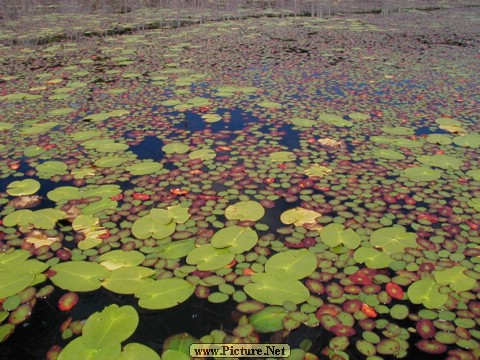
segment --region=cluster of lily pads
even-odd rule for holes
[[[15,326],[28,321],[37,304],[58,289],[67,293],[60,305],[67,313],[79,301],[75,294],[103,290],[131,298],[131,306],[111,306],[89,317],[81,330],[78,319],[61,325],[64,338],[78,336],[62,349],[54,346],[48,356],[68,359],[74,352],[97,358],[105,352],[120,360],[138,357],[159,358],[152,349],[137,343],[122,345],[134,332],[140,319],[135,308],[169,312],[193,297],[215,304],[235,302],[237,326],[232,329],[205,329],[203,338],[182,334],[163,344],[162,359],[181,358],[191,342],[287,342],[290,335],[316,328],[326,340],[319,345],[307,338],[294,351],[296,358],[406,358],[417,351],[463,359],[476,359],[480,350],[478,283],[479,276],[480,176],[480,131],[477,115],[475,48],[459,47],[455,59],[440,46],[422,49],[415,38],[401,37],[402,30],[359,17],[267,19],[205,24],[194,27],[26,48],[1,47],[0,117],[0,180],[2,184],[0,238],[0,338],[7,347],[15,336]],[[389,62],[384,61],[384,50],[371,45],[390,34]],[[437,69],[429,70],[432,60],[438,61]],[[410,67],[417,55],[423,58]],[[437,28],[434,21],[423,26]]]

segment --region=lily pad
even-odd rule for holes
[[[441,154],[437,154],[432,156],[426,155],[418,156],[417,159],[420,162],[432,166],[436,166],[445,169],[451,168],[457,170],[463,165],[463,161],[457,158],[447,155]]]
[[[155,271],[146,267],[136,266],[129,266],[125,267],[121,267],[111,271],[111,276],[102,282],[102,286],[110,291],[120,294],[133,294],[143,286],[155,281],[149,277],[155,276]]]
[[[412,135],[414,134],[414,130],[410,128],[399,126],[390,127],[388,126],[384,126],[380,129],[384,132],[393,135]]]
[[[256,232],[250,228],[233,225],[224,228],[215,233],[211,240],[212,246],[218,249],[226,249],[231,252],[236,254],[242,253],[251,249],[256,245],[258,240],[258,236]]]
[[[155,281],[144,285],[135,292],[135,297],[139,298],[139,306],[148,309],[156,310],[170,308],[175,306],[187,300],[193,293],[196,287],[184,279],[173,278],[175,279],[164,279]]]
[[[371,153],[377,157],[378,157],[391,160],[403,160],[407,157],[401,153],[397,151],[386,149],[376,149]]]
[[[159,257],[167,259],[179,259],[184,257],[188,255],[192,251],[196,248],[195,243],[195,238],[190,238],[192,239],[179,240],[163,245],[159,249],[157,253]]]
[[[416,241],[417,235],[406,231],[405,227],[397,225],[390,227],[382,228],[374,231],[370,237],[370,242],[373,247],[382,249],[385,253],[390,254],[399,253],[403,253],[407,247],[411,248],[415,248],[418,246]]]
[[[380,269],[388,267],[394,260],[389,255],[382,252],[373,248],[361,247],[355,251],[354,256],[354,260],[359,263],[364,263],[368,268],[375,269]]]
[[[140,359],[151,360],[161,360],[160,356],[151,348],[142,344],[136,343],[129,343],[124,347],[119,360],[136,360]]]
[[[53,265],[50,269],[56,273],[50,279],[57,287],[71,291],[91,291],[101,288],[101,282],[110,277],[110,272],[104,267],[96,263],[85,261],[70,261]]]
[[[283,105],[277,102],[269,101],[261,101],[263,102],[259,102],[257,105],[264,108],[273,109],[279,109],[283,108]]]
[[[309,224],[316,223],[315,219],[322,216],[322,214],[318,212],[312,210],[308,210],[300,207],[295,207],[297,208],[291,209],[286,211],[281,214],[280,219],[283,223],[288,225],[293,224],[296,226],[301,226],[305,224]]]
[[[273,333],[281,330],[284,328],[283,323],[283,319],[288,315],[287,311],[283,307],[277,306],[269,306],[251,315],[249,319],[249,323],[253,325],[256,332],[261,333]]]
[[[288,250],[276,254],[269,258],[265,265],[265,272],[268,274],[274,274],[280,278],[296,280],[301,279],[310,275],[314,272],[317,267],[317,259],[315,255],[306,249],[301,249],[299,250]]]
[[[286,279],[275,274],[259,273],[251,276],[252,283],[250,283],[244,286],[244,290],[249,296],[258,301],[272,305],[282,305],[285,301],[290,301],[296,304],[306,301],[310,296],[310,292],[300,281],[292,279]]]
[[[145,259],[145,255],[138,251],[133,250],[129,251],[119,250],[113,250],[99,256],[99,260],[101,261],[101,265],[105,266],[107,269],[112,270],[122,267],[126,267],[140,265]]]
[[[171,235],[175,230],[176,224],[173,219],[168,212],[164,210],[167,215],[165,216],[157,216],[151,213],[136,220],[133,224],[131,229],[134,236],[139,239],[146,239],[150,237],[157,239],[163,239]]]
[[[211,271],[219,269],[229,264],[235,258],[235,254],[229,251],[228,248],[224,249],[216,249],[213,245],[209,244],[205,244],[191,251],[188,255],[186,259],[186,263],[193,265],[197,265],[198,270],[205,271]]]
[[[11,182],[7,187],[6,192],[10,195],[14,196],[18,196],[31,195],[37,192],[40,188],[40,183],[37,181],[33,179],[23,179],[25,180],[15,181]]]
[[[164,166],[160,163],[156,162],[150,162],[145,162],[139,163],[128,166],[126,169],[128,171],[133,175],[138,176],[152,174],[160,170]]]
[[[291,121],[293,125],[304,127],[311,127],[316,125],[316,123],[314,120],[303,118],[292,118]]]
[[[297,158],[295,154],[291,152],[287,151],[278,151],[270,154],[270,160],[273,162],[288,162],[293,161]]]
[[[241,220],[241,221],[245,220],[256,221],[262,218],[265,213],[265,209],[259,203],[254,201],[249,200],[247,201],[241,201],[234,204],[228,206],[225,210],[225,217],[229,220]]]
[[[407,293],[409,298],[412,303],[417,304],[422,304],[428,309],[438,309],[442,307],[446,302],[448,298],[448,294],[440,293],[439,291],[440,285],[435,282],[433,278],[425,278],[415,282],[409,286]]]
[[[162,150],[167,154],[171,154],[175,153],[179,154],[183,154],[189,151],[189,146],[185,144],[177,142],[175,142],[173,143],[167,144],[162,147]]]
[[[214,150],[210,149],[201,149],[193,151],[189,154],[189,158],[193,160],[194,159],[199,159],[204,161],[214,159],[216,156],[216,154]]]
[[[107,306],[103,311],[94,313],[88,318],[83,326],[82,333],[83,340],[86,346],[95,349],[105,349],[119,344],[131,336],[137,327],[139,322],[139,318],[137,312],[133,307],[128,305],[120,307],[115,304]]]
[[[467,134],[469,135],[461,136],[454,137],[452,142],[459,146],[463,147],[476,148],[480,147],[480,135],[478,134]]]
[[[50,177],[50,176],[57,175],[62,175],[66,174],[67,166],[65,163],[58,161],[47,161],[43,163],[36,166],[36,169],[38,172]]]
[[[312,164],[306,169],[305,170],[305,174],[308,176],[324,177],[326,175],[332,172],[332,170],[330,168],[316,164]]]
[[[466,172],[466,175],[472,178],[476,181],[480,181],[480,169],[473,169],[475,170],[470,170]]]
[[[462,266],[457,265],[453,267],[446,269],[438,271],[434,271],[434,277],[436,282],[441,285],[449,285],[451,289],[457,292],[468,291],[472,289],[476,286],[476,280],[464,274],[468,269]]]
[[[432,169],[433,168],[422,166],[415,167],[410,167],[402,171],[402,175],[409,178],[412,181],[430,181],[439,179],[442,175],[441,171]]]
[[[426,137],[427,142],[434,143],[442,145],[448,145],[452,143],[452,139],[448,136],[443,134],[431,134]]]
[[[320,236],[322,241],[327,245],[332,248],[337,246],[342,245],[350,249],[355,249],[361,244],[361,239],[359,235],[352,229],[346,229],[342,224],[333,223],[328,225],[321,231]]]

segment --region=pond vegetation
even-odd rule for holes
[[[29,29],[24,18],[5,14],[0,32],[0,355],[1,359],[188,359],[190,343],[288,343],[293,350],[289,359],[474,359],[480,358],[479,303],[480,256],[480,148],[478,55],[479,9],[468,3],[440,3],[435,10],[423,3],[391,4],[388,9],[365,3],[360,7],[329,3],[330,12],[320,11],[317,2],[222,2],[195,1],[182,9],[167,1],[159,7],[138,7],[117,15],[95,10],[69,32],[62,20],[72,19],[72,14],[33,14]],[[47,18],[59,20],[53,24],[40,23]]]

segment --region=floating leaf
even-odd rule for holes
[[[448,136],[443,134],[431,134],[426,137],[427,142],[434,143],[442,145],[448,145],[452,143],[452,139]]]
[[[195,243],[195,238],[190,238],[192,239],[179,240],[163,245],[160,248],[157,252],[159,257],[167,259],[179,259],[187,256],[190,252],[196,248]]]
[[[265,213],[265,209],[258,202],[247,200],[249,201],[241,201],[234,204],[228,206],[225,210],[225,217],[229,220],[241,220],[241,221],[245,220],[256,221],[262,218]]]
[[[446,169],[451,168],[457,170],[463,165],[463,161],[457,158],[448,155],[440,154],[434,155],[426,155],[418,156],[417,159],[418,161],[431,166],[435,166]]]
[[[403,160],[407,157],[401,153],[397,151],[386,149],[376,149],[372,151],[372,154],[377,157],[383,158],[391,160]]]
[[[211,243],[213,247],[220,249],[226,248],[229,251],[236,254],[242,253],[249,250],[254,247],[257,243],[258,239],[258,235],[255,231],[248,227],[244,227],[233,225],[224,228],[215,233],[211,240]]]
[[[265,269],[266,273],[275,275],[285,279],[301,279],[310,275],[314,272],[317,267],[317,257],[309,251],[305,249],[298,250],[288,250],[274,255],[268,259],[265,265]]]
[[[126,267],[140,265],[145,259],[145,255],[138,251],[133,250],[129,251],[119,250],[113,250],[99,256],[99,260],[102,261],[101,265],[105,266],[107,269],[112,270],[122,267]]]
[[[271,101],[261,101],[263,102],[259,102],[257,105],[264,108],[273,109],[279,109],[283,107],[283,105],[279,103]]]
[[[380,129],[384,132],[394,135],[412,135],[414,134],[414,130],[410,128],[399,126],[392,127],[384,126]]]
[[[302,303],[310,297],[310,293],[306,287],[298,280],[288,279],[273,274],[259,273],[251,276],[252,283],[250,283],[244,286],[244,291],[251,297],[256,300],[267,304],[276,305],[281,305],[286,301],[290,301],[296,304]]]
[[[320,233],[321,240],[327,245],[332,248],[337,246],[342,245],[350,249],[355,249],[361,244],[361,239],[359,235],[352,229],[347,229],[341,224],[332,223],[323,228],[323,229]]]
[[[349,127],[353,126],[353,122],[346,120],[339,116],[338,115],[328,114],[322,113],[324,114],[320,114],[320,120],[327,123],[340,127]]]
[[[384,252],[389,254],[398,253],[403,253],[407,247],[412,248],[416,248],[417,244],[416,240],[417,236],[415,233],[411,233],[406,231],[405,227],[397,225],[390,227],[382,228],[374,231],[370,237],[370,242],[373,247],[377,248],[381,248]]]
[[[288,162],[293,161],[297,158],[295,154],[291,152],[287,151],[278,151],[270,154],[270,161],[275,162]]]
[[[128,166],[126,169],[128,171],[133,175],[138,176],[142,175],[146,175],[154,173],[160,170],[164,166],[160,163],[156,162],[141,162],[143,163],[139,163]]]
[[[480,169],[473,169],[475,170],[470,170],[466,172],[466,175],[472,178],[476,181],[480,181]]]
[[[46,151],[43,147],[39,146],[32,145],[25,148],[24,153],[25,156],[30,157],[38,156]]]
[[[298,126],[305,127],[311,127],[316,125],[316,122],[313,120],[308,119],[304,118],[292,118],[291,121],[293,124]]]
[[[322,216],[322,214],[312,210],[308,210],[300,207],[295,207],[297,208],[291,209],[286,211],[281,214],[280,219],[283,223],[288,225],[293,224],[296,226],[302,226],[305,224],[317,223],[315,219]]]
[[[62,187],[58,187],[51,191],[47,192],[47,197],[51,200],[57,202],[63,200],[73,200],[82,198],[82,195],[77,187],[63,186]]]
[[[53,209],[48,208],[35,211],[24,209],[15,211],[6,216],[3,220],[4,225],[9,227],[17,225],[22,226],[32,225],[39,229],[53,229],[57,221],[64,218],[65,216],[63,212],[59,210]]]
[[[227,249],[218,249],[210,244],[206,244],[198,247],[189,253],[186,259],[186,263],[193,265],[197,265],[197,268],[202,271],[211,271],[219,269],[229,264],[234,258],[235,254],[231,252]]]
[[[374,248],[360,247],[355,251],[354,256],[354,260],[359,263],[365,263],[368,268],[375,269],[380,269],[388,267],[393,260],[389,255],[375,249]]]
[[[144,345],[137,343],[129,343],[124,347],[119,360],[137,360],[141,359],[148,360],[161,360],[160,356],[152,349]]]
[[[167,212],[168,210],[169,215],[175,223],[180,224],[187,222],[191,215],[189,214],[188,209],[180,204],[173,206],[167,207]]]
[[[463,124],[458,121],[450,118],[441,117],[443,118],[438,118],[434,121],[439,125],[454,126],[459,127]]]
[[[353,112],[348,115],[352,120],[358,120],[362,121],[370,119],[370,115],[369,114],[365,114],[357,112]]]
[[[163,146],[162,149],[166,154],[171,154],[175,153],[179,154],[183,154],[189,151],[189,146],[185,144],[177,142],[175,142]]]
[[[103,311],[92,314],[86,321],[83,327],[82,336],[84,342],[86,346],[95,349],[103,349],[115,346],[130,337],[138,326],[139,318],[137,312],[133,307],[128,305],[120,307],[115,304],[107,306]]]
[[[36,193],[40,188],[40,183],[37,181],[33,179],[23,179],[25,180],[15,181],[11,182],[7,187],[6,191],[9,195],[16,196],[30,195]]]
[[[163,239],[171,235],[175,231],[176,223],[172,221],[173,218],[168,211],[160,209],[153,209],[149,214],[138,219],[134,222],[131,229],[134,236],[139,239],[146,239],[152,237],[155,239]]]
[[[189,158],[193,160],[194,159],[199,159],[204,161],[214,159],[216,156],[216,154],[214,150],[210,149],[201,149],[193,151],[189,154]]]
[[[287,311],[283,307],[277,306],[269,306],[251,315],[249,319],[249,323],[253,325],[256,332],[261,333],[273,333],[281,330],[284,328],[283,323],[283,319],[288,315]]]
[[[465,275],[465,271],[469,269],[462,266],[457,265],[450,268],[438,271],[434,271],[434,277],[436,282],[441,285],[448,285],[456,292],[468,291],[472,289],[476,286],[476,280],[472,278]]]
[[[407,177],[412,181],[429,181],[436,180],[440,178],[442,174],[439,170],[435,170],[429,167],[421,166],[417,167],[410,167],[404,170],[402,174],[403,176]]]
[[[14,128],[14,125],[9,123],[4,122],[0,122],[0,131],[10,130]]]
[[[173,307],[187,300],[193,293],[196,287],[183,279],[174,278],[172,279],[166,279],[158,280],[140,287],[135,293],[135,297],[139,298],[139,306],[149,309],[158,310]]]
[[[465,147],[476,148],[480,147],[480,135],[478,134],[467,134],[469,135],[461,136],[454,137],[452,142],[459,146]]]
[[[109,348],[95,349],[89,347],[85,344],[83,336],[80,336],[69,343],[60,353],[57,360],[87,359],[97,359],[99,360],[118,359],[121,353],[121,345],[117,344],[114,346]]]
[[[415,282],[409,286],[407,293],[409,298],[412,303],[417,304],[422,304],[428,309],[437,309],[442,307],[448,299],[448,295],[443,293],[439,292],[440,285],[439,285],[431,278],[425,278]]]
[[[66,174],[67,166],[65,163],[58,161],[47,161],[43,163],[36,166],[36,170],[39,172],[44,174],[48,176],[58,175],[62,175]]]
[[[71,291],[92,291],[101,287],[101,281],[103,281],[110,276],[110,272],[104,267],[96,263],[85,261],[70,261],[53,265],[51,268],[56,274],[49,279],[58,287]]]
[[[122,157],[114,156],[106,156],[100,158],[95,161],[95,166],[103,168],[114,167],[118,166],[130,159]]]
[[[316,164],[312,164],[306,169],[305,170],[305,174],[308,176],[314,176],[323,177],[328,174],[332,172],[332,170],[330,168]]]
[[[151,276],[155,275],[155,270],[144,267],[135,266],[119,267],[111,272],[111,276],[102,282],[103,287],[113,292],[120,294],[133,294],[144,285],[154,281]]]
[[[48,112],[47,114],[53,116],[57,116],[66,115],[74,111],[74,109],[72,108],[58,108],[60,109],[55,109]]]

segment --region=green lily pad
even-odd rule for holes
[[[215,158],[216,156],[216,154],[214,150],[210,149],[201,149],[193,151],[189,154],[189,158],[193,160],[194,159],[199,159],[204,161],[207,160],[211,160]]]
[[[160,248],[157,252],[159,257],[167,259],[179,259],[187,256],[190,252],[196,248],[195,243],[195,238],[190,238],[192,239],[179,240],[163,245]]]
[[[136,360],[140,359],[151,360],[161,360],[160,356],[151,348],[142,344],[136,343],[129,343],[124,347],[119,360]]]
[[[136,311],[133,307],[128,305],[120,307],[114,304],[106,307],[103,311],[94,313],[88,318],[83,326],[82,333],[83,340],[86,346],[95,349],[103,349],[115,346],[124,341],[132,335],[137,327],[139,322],[139,317]]]
[[[420,162],[432,166],[436,166],[445,169],[451,168],[457,170],[463,165],[463,161],[457,158],[448,155],[440,154],[434,155],[426,155],[418,156],[417,159]]]
[[[340,127],[349,127],[353,126],[353,122],[344,119],[340,116],[331,114],[327,114],[323,113],[324,114],[320,114],[320,120],[327,123]]]
[[[251,315],[249,319],[249,323],[253,325],[256,332],[261,333],[273,333],[281,330],[284,328],[283,323],[283,319],[288,315],[287,311],[283,307],[277,306],[269,306]]]
[[[49,176],[58,175],[62,175],[66,174],[67,166],[65,163],[58,161],[47,161],[43,163],[36,166],[36,170],[39,172]]]
[[[104,267],[96,263],[85,261],[70,261],[53,265],[50,269],[56,273],[50,279],[57,287],[71,291],[91,291],[101,288],[101,282],[110,277],[110,272]]]
[[[456,120],[450,118],[446,118],[444,117],[442,118],[437,118],[435,121],[438,125],[453,126],[459,127],[462,126],[462,123]]]
[[[6,192],[10,195],[14,196],[18,196],[31,195],[37,192],[40,188],[40,183],[37,181],[33,179],[23,179],[25,180],[15,181],[11,182],[7,187]]]
[[[3,220],[3,224],[6,226],[11,227],[16,225],[21,226],[25,226],[32,225],[36,228],[41,229],[53,229],[57,221],[64,218],[66,216],[62,211],[55,209],[48,208],[35,211],[32,211],[27,209],[23,209],[15,211],[6,216]]]
[[[189,253],[186,259],[186,262],[191,265],[197,265],[198,270],[205,271],[211,271],[219,269],[224,267],[234,260],[235,254],[229,251],[228,248],[224,249],[219,249],[215,248],[212,244],[207,244],[196,248]]]
[[[412,135],[414,134],[414,130],[410,128],[399,126],[391,127],[387,126],[383,126],[381,129],[383,132],[394,135]]]
[[[422,166],[416,167],[410,167],[402,171],[402,175],[408,178],[412,181],[430,181],[439,179],[442,175],[441,171],[432,169],[433,168]]]
[[[103,262],[101,264],[111,270],[112,266],[115,268],[126,267],[140,265],[145,259],[145,255],[138,251],[133,250],[129,251],[119,250],[113,250],[99,256],[99,260]]]
[[[9,123],[4,122],[0,122],[0,131],[10,130],[14,128],[14,125]]]
[[[374,149],[372,153],[374,156],[386,159],[393,160],[403,160],[407,157],[401,153],[397,151],[386,149]]]
[[[440,293],[439,291],[440,285],[435,282],[432,278],[425,278],[415,282],[409,286],[407,293],[409,298],[412,303],[417,304],[422,304],[428,309],[438,309],[442,307],[446,302],[448,298],[448,294]]]
[[[295,154],[291,152],[287,151],[278,151],[270,154],[270,161],[275,162],[288,162],[293,161],[297,158]]]
[[[108,112],[100,112],[102,113],[91,114],[84,117],[83,120],[90,120],[95,122],[98,121],[103,121],[109,119],[111,116],[112,115]]]
[[[32,157],[40,155],[46,151],[43,147],[34,145],[33,145],[26,147],[24,151],[24,155],[28,157]]]
[[[257,243],[258,239],[258,235],[255,231],[248,227],[244,227],[233,225],[224,228],[215,233],[211,240],[212,246],[218,249],[226,249],[231,252],[236,254],[242,253],[249,250],[254,247]]]
[[[464,147],[476,148],[480,147],[480,135],[478,134],[467,134],[469,135],[461,136],[454,137],[452,142],[459,146]]]
[[[102,282],[102,286],[112,292],[119,294],[133,294],[143,286],[155,281],[149,277],[155,276],[155,270],[139,266],[128,266],[126,267],[121,267],[111,271],[111,276]]]
[[[96,137],[102,135],[102,132],[98,130],[85,130],[87,131],[82,131],[76,132],[71,135],[72,139],[76,141],[82,141],[87,140],[93,137]]]
[[[126,170],[130,172],[132,175],[139,176],[143,175],[152,174],[158,171],[163,168],[162,164],[157,162],[145,161],[145,162],[134,164],[127,167],[126,166]]]
[[[114,201],[109,198],[103,198],[100,200],[95,202],[89,203],[86,207],[82,208],[82,214],[87,215],[94,215],[102,212],[105,210],[110,209],[114,209],[117,207],[118,203],[117,201]]]
[[[466,175],[472,178],[476,181],[480,181],[480,169],[473,169],[475,170],[470,170],[466,172]]]
[[[30,260],[22,260],[17,263],[12,261],[5,269],[5,263],[3,265],[4,269],[0,269],[0,298],[4,299],[17,294],[33,284],[36,275],[42,272],[48,268],[49,266],[37,260],[32,259]],[[15,258],[18,260],[25,258],[23,256]]]
[[[139,298],[139,306],[148,309],[156,310],[170,308],[175,306],[187,300],[193,293],[195,289],[195,286],[185,280],[176,278],[166,279],[159,280],[146,284],[135,292],[135,297]]]
[[[263,303],[273,305],[282,305],[285,301],[290,301],[296,304],[306,301],[310,296],[310,292],[300,281],[292,279],[286,279],[281,276],[277,276],[276,274],[258,273],[251,276],[252,283],[250,283],[244,286],[244,291],[252,298]]]
[[[163,239],[171,235],[175,230],[176,224],[172,220],[170,216],[168,217],[169,221],[167,224],[165,218],[155,217],[151,215],[146,215],[136,220],[133,225],[131,229],[134,236],[139,239],[146,239],[152,237],[155,239]]]
[[[473,198],[467,201],[467,204],[471,207],[475,209],[476,211],[480,212],[480,197],[476,197],[478,198]]]
[[[321,240],[327,245],[332,248],[342,245],[350,249],[357,249],[361,242],[361,237],[352,229],[346,229],[342,224],[333,223],[326,226],[320,233]]]
[[[225,217],[229,220],[241,220],[241,221],[245,220],[256,221],[262,218],[265,213],[265,209],[258,202],[247,200],[249,201],[241,201],[234,204],[228,206],[225,210]]]
[[[332,172],[333,171],[329,168],[318,164],[313,164],[304,170],[306,171],[304,171],[307,176],[310,176],[323,177],[328,174]]]
[[[301,279],[310,275],[314,272],[317,267],[317,257],[309,251],[305,249],[298,250],[287,250],[272,256],[268,259],[265,265],[265,272],[268,274],[274,274],[279,277],[288,280],[294,280]]]
[[[348,115],[352,120],[364,121],[370,119],[370,115],[368,114],[361,113],[357,112],[353,112]]]
[[[68,108],[68,107],[66,108],[61,108],[52,110],[47,113],[49,115],[54,116],[58,116],[65,115],[69,114],[75,110],[72,108]]]
[[[359,263],[364,263],[368,268],[375,269],[380,269],[388,267],[394,260],[389,255],[382,252],[373,248],[361,247],[355,251],[354,256],[354,260]]]
[[[434,143],[442,145],[448,145],[452,143],[452,139],[448,136],[443,134],[431,134],[426,137],[426,141],[431,142],[429,143]]]
[[[434,277],[436,282],[441,285],[449,285],[451,289],[457,292],[468,291],[472,289],[476,286],[476,280],[472,278],[465,275],[465,271],[469,269],[458,265],[453,267],[438,271],[434,271]]]
[[[129,160],[129,158],[114,156],[107,156],[99,158],[94,162],[95,166],[103,168],[116,167]]]
[[[288,225],[293,224],[296,226],[302,226],[305,224],[312,224],[316,222],[315,219],[322,216],[322,214],[318,212],[311,210],[306,209],[299,207],[295,207],[297,208],[287,210],[281,214],[280,218],[281,222]]]
[[[257,105],[264,108],[273,109],[279,109],[283,108],[283,105],[277,102],[269,101],[264,101],[257,103]]]
[[[316,123],[314,120],[303,118],[292,118],[291,121],[293,125],[304,127],[311,127],[316,125]]]
[[[47,193],[47,197],[51,200],[55,202],[57,202],[63,200],[71,200],[78,199],[82,198],[82,195],[77,187],[63,186],[55,189]]]
[[[189,146],[185,144],[177,142],[175,142],[173,143],[167,144],[162,147],[162,150],[167,154],[171,154],[175,153],[179,154],[183,154],[189,151]]]
[[[416,248],[418,245],[416,241],[417,235],[406,231],[405,227],[397,225],[390,227],[382,228],[374,231],[370,237],[370,242],[373,247],[382,249],[385,253],[389,254],[398,253],[403,253],[407,247]]]
[[[114,359],[118,359],[121,354],[121,345],[117,344],[113,347],[98,349],[94,349],[89,347],[85,344],[83,336],[80,336],[72,341],[62,350],[58,356],[57,360],[85,359],[94,359],[103,360]]]

